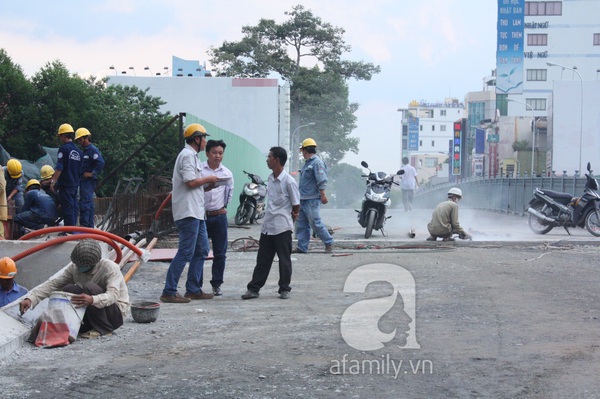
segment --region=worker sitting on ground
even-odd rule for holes
[[[15,215],[15,222],[21,226],[29,229],[36,230],[49,226],[53,226],[58,218],[58,213],[54,202],[51,197],[46,194],[41,188],[40,182],[34,178],[28,181],[25,189],[26,190],[24,204],[20,212]]]
[[[71,263],[57,276],[35,288],[24,298],[20,305],[21,314],[34,307],[41,301],[49,296],[55,291],[62,291],[77,294],[72,296],[71,301],[75,307],[87,307],[79,333],[81,338],[95,338],[101,335],[106,335],[123,325],[123,320],[130,307],[128,290],[119,266],[112,261],[102,258],[102,252],[100,246],[96,241],[89,239],[84,239],[77,244],[71,254]],[[36,336],[37,330],[31,335]]]
[[[435,241],[439,238],[442,238],[442,241],[454,241],[453,234],[458,234],[460,239],[473,239],[470,235],[463,230],[459,223],[458,216],[458,203],[462,197],[462,191],[458,188],[453,187],[449,190],[447,195],[449,199],[437,205],[432,215],[432,219],[427,226],[430,236],[425,240],[430,241]]]
[[[15,282],[14,279],[17,273],[17,269],[14,261],[11,258],[5,257],[0,259],[0,308],[12,302],[27,294],[28,290]]]

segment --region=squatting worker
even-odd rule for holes
[[[281,147],[272,147],[267,158],[267,167],[273,171],[268,178],[267,205],[264,219],[262,224],[256,263],[251,281],[247,284],[247,292],[241,296],[243,300],[258,298],[260,289],[265,285],[276,253],[279,260],[279,293],[281,299],[289,299],[291,288],[292,264],[291,260],[293,223],[297,219],[300,206],[300,196],[297,183],[284,169],[287,158],[287,152]]]
[[[188,125],[183,133],[186,144],[177,157],[173,171],[172,184],[172,212],[179,234],[178,250],[168,269],[164,289],[160,298],[161,302],[180,303],[186,303],[193,299],[212,299],[214,294],[202,292],[203,266],[209,251],[209,245],[205,223],[204,190],[205,186],[209,187],[218,181],[218,177],[214,175],[203,176],[201,164],[197,153],[205,149],[207,133],[205,127],[196,123]],[[179,279],[188,261],[189,263],[185,294],[182,296],[177,292]]]
[[[78,202],[77,195],[80,183],[82,153],[76,146],[73,141],[75,133],[71,125],[65,123],[59,127],[57,135],[62,143],[58,151],[56,169],[51,181],[51,186],[56,192],[56,186],[58,189],[58,194],[61,206],[61,210],[65,226],[76,226],[78,218]]]
[[[16,263],[10,258],[4,257],[0,259],[0,308],[10,303],[15,301],[25,295],[28,291],[26,288],[19,285],[14,281],[17,272]]]
[[[53,226],[58,218],[58,214],[56,205],[51,197],[42,190],[40,182],[36,179],[30,179],[26,185],[25,202],[20,212],[15,215],[14,221],[19,225],[26,228],[34,230],[42,229],[45,226]]]
[[[447,194],[448,199],[446,201],[439,203],[433,212],[431,221],[427,226],[430,236],[425,240],[430,241],[435,241],[439,238],[442,238],[442,241],[454,241],[451,235],[458,234],[461,239],[466,239],[471,240],[473,236],[471,236],[463,230],[459,223],[458,210],[458,203],[462,197],[462,191],[458,188],[454,187],[449,190]]]
[[[91,141],[91,134],[88,129],[81,127],[75,133],[75,141],[83,150],[81,169],[79,200],[79,222],[81,226],[95,228],[94,217],[94,205],[93,196],[97,185],[98,177],[104,168],[105,162],[99,150]]]
[[[22,166],[21,162],[16,159],[11,159],[7,161],[6,170],[6,195],[7,201],[10,205],[12,199],[14,203],[14,213],[19,213],[24,203],[24,196],[23,179]]]
[[[48,297],[55,291],[61,291],[73,293],[71,301],[75,307],[87,306],[85,314],[79,332],[81,338],[93,338],[111,333],[122,325],[130,306],[128,290],[119,266],[114,262],[107,259],[103,259],[100,245],[94,240],[86,239],[78,242],[71,254],[71,263],[57,276],[36,287],[28,293],[20,304],[21,315],[30,308],[34,308],[39,302]],[[36,336],[37,332],[31,335]]]
[[[299,188],[301,203],[299,216],[296,225],[296,235],[298,242],[298,246],[294,253],[307,253],[309,248],[309,243],[312,229],[325,245],[325,252],[332,252],[333,239],[327,228],[323,223],[320,216],[320,205],[329,203],[325,191],[328,179],[326,165],[316,154],[317,143],[311,138],[307,138],[302,143],[300,149],[305,162],[300,172]]]
[[[222,140],[208,140],[205,150],[207,158],[207,162],[202,162],[202,176],[215,175],[220,179],[219,185],[211,189],[205,189],[204,197],[206,214],[206,226],[208,237],[211,241],[213,253],[211,286],[214,296],[222,296],[222,291],[221,286],[223,282],[226,259],[226,254],[228,243],[228,232],[227,207],[232,198],[234,185],[233,175],[231,171],[226,167],[222,163],[226,145]]]

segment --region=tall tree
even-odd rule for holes
[[[212,47],[209,51],[211,62],[222,75],[242,77],[266,77],[275,72],[290,85],[292,132],[297,126],[316,121],[315,132],[310,134],[318,141],[329,146],[318,146],[329,155],[329,161],[333,163],[338,162],[347,151],[357,152],[358,140],[348,137],[355,127],[354,113],[358,108],[358,104],[348,102],[348,89],[346,83],[347,79],[370,80],[372,75],[380,72],[380,68],[370,63],[342,60],[344,54],[350,52],[351,48],[343,39],[344,30],[324,22],[300,5],[285,13],[290,18],[281,24],[269,19],[261,19],[257,26],[244,26],[241,31],[245,36],[238,42],[225,42],[218,48]]]

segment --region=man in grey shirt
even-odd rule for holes
[[[268,179],[268,198],[266,212],[262,226],[256,265],[250,282],[247,286],[247,291],[241,299],[251,299],[259,297],[259,291],[266,283],[275,254],[279,257],[279,293],[281,299],[288,299],[291,289],[290,285],[292,272],[292,265],[291,260],[293,223],[297,219],[300,207],[300,196],[297,183],[283,168],[287,160],[287,152],[281,147],[272,147],[267,158],[267,165],[273,172]]]

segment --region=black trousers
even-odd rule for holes
[[[251,282],[246,286],[249,291],[258,292],[265,284],[272,266],[275,254],[277,254],[279,261],[279,293],[286,291],[291,291],[290,285],[292,273],[291,253],[292,249],[292,231],[286,231],[276,235],[271,235],[261,234],[259,242],[259,248],[257,256],[257,262],[253,274]]]
[[[123,316],[117,304],[115,303],[103,308],[99,308],[94,306],[88,306],[83,319],[83,323],[80,328],[79,333],[83,333],[88,331],[94,329],[103,335],[113,331],[123,325]],[[84,293],[90,295],[96,295],[106,292],[95,283],[86,283],[83,288],[75,284],[69,284],[64,287],[62,291],[78,294]]]

